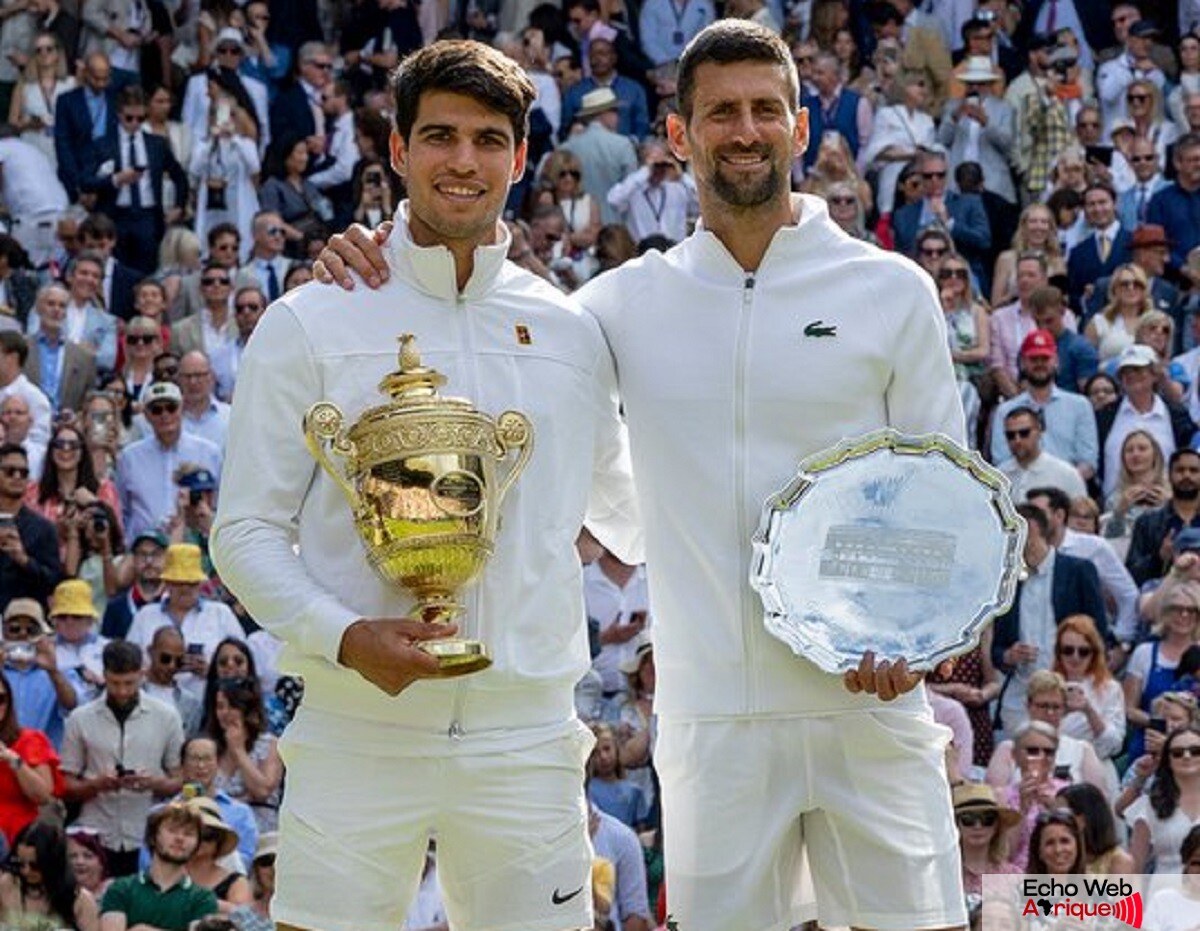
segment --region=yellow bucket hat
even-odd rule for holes
[[[164,582],[187,583],[204,583],[208,578],[202,567],[202,554],[199,546],[194,544],[174,544],[169,546],[166,552],[164,568],[161,577]]]

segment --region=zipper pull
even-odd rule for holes
[[[453,740],[460,740],[465,736],[465,732],[460,722],[456,720],[450,724],[448,731],[448,737]]]

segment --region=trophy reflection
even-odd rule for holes
[[[332,402],[318,402],[304,415],[303,428],[310,453],[346,494],[369,563],[380,576],[404,589],[417,600],[411,616],[431,622],[449,620],[462,611],[458,594],[480,574],[492,554],[503,500],[533,453],[533,431],[527,416],[508,410],[493,420],[466,400],[441,396],[437,390],[447,382],[444,375],[422,365],[413,335],[407,333],[400,338],[399,368],[384,378],[378,387],[392,400],[366,411],[347,427],[342,413]],[[449,638],[422,642],[420,646],[439,660],[441,678],[481,671],[492,663],[485,644],[477,640]],[[500,465],[515,452],[515,458],[505,476],[498,475]]]

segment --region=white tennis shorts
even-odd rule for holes
[[[429,837],[437,836],[439,878],[451,927],[465,931],[563,931],[592,927],[591,856],[583,782],[584,764],[594,742],[591,733],[577,720],[555,730],[553,738],[510,751],[470,753],[468,739],[447,744],[444,755],[396,756],[378,750],[404,738],[381,726],[378,742],[348,741],[343,733],[318,742],[309,727],[298,737],[286,736],[279,747],[287,768],[287,790],[281,813],[273,915],[277,921],[322,931],[394,931],[401,926],[418,887]],[[364,723],[355,721],[356,736],[361,736]]]
[[[660,720],[655,758],[662,789],[668,910],[680,931],[784,931],[816,916],[822,926],[849,926],[897,931],[958,926],[966,923],[957,834],[943,759],[950,731],[917,711],[883,710],[810,717],[735,718],[692,721]],[[811,871],[817,914],[802,882],[804,854]]]

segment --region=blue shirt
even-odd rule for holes
[[[608,781],[594,778],[588,781],[587,795],[595,806],[632,828],[645,821],[648,816],[647,804],[641,788],[626,779]]]
[[[1065,329],[1056,339],[1059,362],[1056,383],[1061,389],[1074,393],[1080,393],[1082,384],[1097,371],[1099,362],[1097,350],[1089,341],[1078,333]]]
[[[179,489],[174,480],[175,471],[184,463],[194,463],[219,476],[222,465],[221,450],[208,440],[183,432],[174,447],[164,447],[154,434],[132,444],[122,451],[117,462],[117,485],[122,511],[125,517],[125,532],[127,545],[131,546],[134,538],[143,531],[158,529],[176,510]]]
[[[678,60],[686,44],[699,32],[715,20],[715,10],[713,4],[707,0],[648,0],[641,8],[638,33],[641,38],[642,49],[655,66]]]
[[[60,369],[65,348],[62,342],[53,345],[40,333],[35,340],[35,347],[38,354],[40,386],[49,399],[55,411],[59,410],[60,402],[59,396],[61,377]]]
[[[54,684],[47,671],[35,665],[25,669],[19,669],[6,662],[4,669],[13,693],[14,707],[21,726],[43,731],[57,750],[61,749],[65,717],[69,712],[60,706]]]
[[[1045,405],[1036,404],[1027,392],[1023,392],[1001,405],[994,414],[991,444],[992,461],[997,465],[1012,458],[1003,431],[1004,418],[1014,408],[1024,406],[1041,409],[1047,426],[1042,439],[1043,450],[1074,465],[1086,464],[1097,470],[1099,462],[1099,440],[1094,410],[1089,400],[1081,394],[1064,391],[1056,385],[1051,388],[1050,398]]]
[[[1200,189],[1188,193],[1175,182],[1154,194],[1147,211],[1147,223],[1163,226],[1167,237],[1171,244],[1171,266],[1177,268],[1186,265],[1188,252],[1200,243]]]

